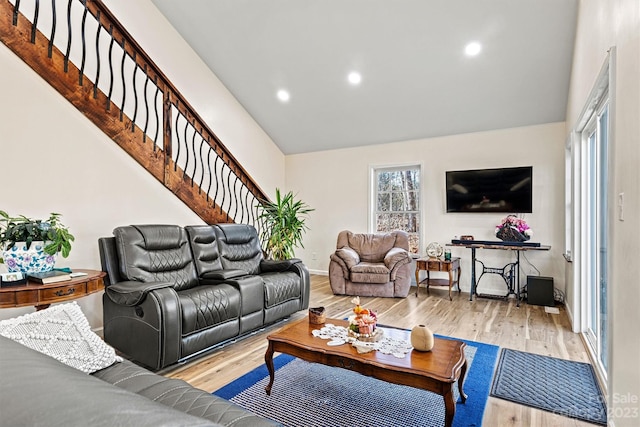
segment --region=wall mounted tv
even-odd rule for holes
[[[532,166],[522,167],[453,171],[446,171],[446,204],[447,212],[491,212],[514,213],[532,213]]]

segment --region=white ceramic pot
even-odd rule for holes
[[[56,259],[56,255],[49,255],[44,252],[45,243],[41,241],[33,241],[28,250],[25,242],[18,242],[10,249],[5,249],[3,253],[4,262],[7,267],[9,272],[21,272],[25,273],[44,272],[52,270],[55,264]]]
[[[414,349],[420,351],[429,351],[433,348],[434,344],[434,336],[431,330],[427,326],[423,325],[416,325],[411,331],[410,337],[411,339],[411,343]]]

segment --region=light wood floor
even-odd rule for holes
[[[421,287],[419,297],[415,297],[415,286],[407,298],[361,298],[363,306],[376,310],[381,323],[409,329],[417,324],[426,324],[437,334],[494,344],[503,347],[582,362],[589,362],[587,353],[579,335],[572,332],[564,307],[560,307],[560,314],[547,314],[543,307],[524,304],[517,308],[514,300],[477,299],[472,302],[468,301],[468,293],[454,293],[453,301],[449,301],[446,288],[431,288],[429,294]],[[183,379],[194,386],[210,392],[214,391],[264,363],[264,355],[266,348],[266,335],[283,325],[280,323],[215,351],[210,354],[164,372],[166,376]],[[589,426],[593,425],[495,398],[489,397],[483,421],[483,426]],[[353,306],[350,302],[351,297],[332,295],[327,276],[312,275],[310,307],[325,306],[328,317],[343,318],[349,315]],[[299,312],[289,319],[297,319],[306,316],[307,312]]]

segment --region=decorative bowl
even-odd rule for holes
[[[376,342],[382,339],[384,334],[382,329],[376,329],[370,334],[362,334],[354,331],[348,328],[348,336],[354,338],[358,341],[367,342]]]

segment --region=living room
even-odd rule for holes
[[[640,395],[639,345],[635,333],[640,292],[634,284],[638,271],[633,258],[638,252],[639,220],[634,214],[638,208],[638,122],[640,115],[638,57],[638,7],[633,1],[620,1],[604,3],[593,1],[580,1],[572,74],[565,121],[545,124],[294,155],[284,155],[273,142],[169,25],[151,2],[110,1],[106,3],[177,85],[181,86],[193,104],[205,110],[219,136],[269,195],[279,188],[293,191],[316,210],[309,220],[310,231],[305,235],[305,248],[296,252],[315,274],[325,273],[339,230],[367,231],[369,227],[369,173],[372,165],[422,164],[425,214],[423,245],[433,240],[445,244],[458,235],[469,234],[481,239],[490,239],[500,215],[446,215],[444,205],[444,175],[447,170],[532,165],[534,172],[534,210],[525,217],[535,231],[535,240],[551,246],[551,251],[528,256],[543,275],[553,277],[556,285],[567,297],[567,310],[573,314],[578,309],[572,296],[573,266],[562,258],[565,248],[565,143],[585,104],[610,47],[616,45],[614,143],[611,164],[613,194],[625,193],[625,221],[611,221],[610,365],[607,379],[609,396]],[[100,269],[97,238],[110,235],[117,225],[143,223],[198,224],[203,221],[163,187],[2,45],[0,49],[3,77],[0,83],[5,98],[14,101],[1,105],[3,172],[20,180],[9,191],[2,208],[9,212],[41,217],[52,211],[61,213],[77,238],[66,266]],[[102,300],[98,294],[79,301],[92,326],[99,331],[102,323]],[[469,253],[457,247],[453,255],[463,257],[462,290],[469,291]],[[1,320],[27,313],[31,309],[5,309],[0,312]],[[609,198],[609,212],[617,212],[617,197]],[[619,419],[614,425],[633,425],[633,420]],[[202,82],[196,88],[188,82]]]

